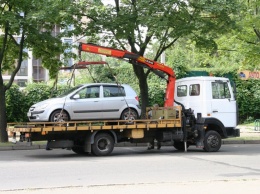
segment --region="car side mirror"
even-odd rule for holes
[[[80,95],[79,94],[75,94],[72,98],[73,99],[79,99],[80,97]]]

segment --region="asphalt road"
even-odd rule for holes
[[[32,150],[22,150],[0,151],[0,193],[14,194],[33,193],[53,193],[57,194],[62,193],[111,193],[115,194],[120,193],[147,193],[151,194],[156,193],[201,193],[237,193],[259,193],[260,189],[260,144],[238,144],[236,145],[223,145],[220,151],[215,153],[208,153],[204,152],[200,149],[190,148],[187,153],[177,151],[170,147],[164,147],[160,150],[153,150],[149,151],[142,147],[116,147],[111,156],[106,157],[82,156],[76,155],[72,151],[64,150],[58,150],[46,151],[42,149]]]

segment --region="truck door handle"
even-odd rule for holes
[[[213,113],[219,112],[217,110],[213,110]]]

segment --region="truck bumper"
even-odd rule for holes
[[[226,129],[228,137],[240,137],[240,129],[234,128],[230,128]]]

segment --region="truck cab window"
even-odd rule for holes
[[[215,99],[220,99],[231,98],[230,89],[229,91],[228,84],[225,82],[212,82],[212,98]]]
[[[177,95],[178,97],[182,97],[187,96],[187,86],[185,85],[181,85],[183,86],[178,86],[177,89]]]
[[[191,96],[199,96],[200,94],[200,85],[198,84],[192,84],[194,85],[190,85],[189,90],[190,97]]]

